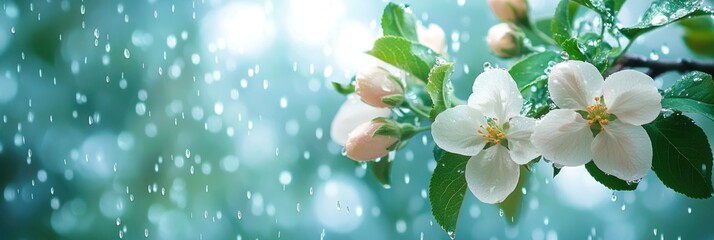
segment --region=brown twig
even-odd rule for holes
[[[612,69],[611,73],[627,68],[636,68],[640,67],[649,69],[648,70],[647,74],[653,78],[670,71],[676,71],[681,73],[685,73],[691,71],[699,71],[714,75],[714,62],[696,62],[688,59],[670,60],[666,61],[664,60],[658,61],[639,56],[628,56],[626,55],[621,57]]]

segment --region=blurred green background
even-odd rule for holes
[[[449,238],[432,219],[427,194],[429,178],[436,163],[431,155],[433,143],[428,133],[413,138],[408,148],[396,154],[390,190],[382,187],[365,168],[340,155],[341,147],[329,139],[330,122],[344,98],[331,89],[330,81],[344,82],[370,59],[362,53],[380,33],[379,22],[385,1],[325,0],[224,1],[218,0],[158,1],[0,0],[0,192],[0,239],[442,239]],[[462,208],[457,239],[714,239],[712,200],[691,200],[664,187],[651,172],[634,192],[613,192],[595,182],[583,168],[566,168],[553,180],[550,165],[540,164],[524,189],[523,211],[515,225],[500,215],[497,207],[478,202],[469,194]],[[457,95],[465,98],[476,75],[481,72],[484,61],[506,68],[509,63],[490,55],[485,43],[486,30],[497,21],[483,0],[454,0],[450,1],[407,1],[422,22],[439,24],[446,31],[450,55],[458,64],[453,77]],[[674,25],[651,33],[633,47],[632,52],[655,59],[701,58],[690,53],[681,41],[682,29]],[[623,25],[633,25],[650,1],[628,1],[620,15]],[[532,17],[551,16],[556,0],[530,0]],[[713,123],[694,115],[711,140],[714,135]],[[664,87],[679,76],[669,73],[656,81]]]

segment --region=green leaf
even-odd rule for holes
[[[332,85],[335,90],[339,93],[343,95],[348,95],[355,92],[354,77],[353,77],[351,81],[349,83],[345,84],[341,84],[336,82],[332,82]]]
[[[583,61],[587,60],[587,58],[585,54],[586,50],[585,45],[581,43],[578,39],[574,38],[572,38],[565,40],[561,45],[561,46],[566,53],[568,53],[568,59],[571,60],[579,60]]]
[[[684,112],[697,113],[702,115],[714,121],[714,82],[711,75],[701,72],[694,71],[685,75],[671,87],[665,91],[662,103],[663,108],[669,108],[675,110]]]
[[[651,140],[654,153],[653,164],[653,169],[661,181],[668,187],[689,197],[696,198],[710,198],[714,192],[711,181],[712,173],[712,153],[705,134],[690,118],[680,114],[674,114],[667,117],[660,117],[653,122],[644,126]]]
[[[552,18],[543,18],[545,19],[540,19],[536,20],[535,25],[536,29],[542,32],[548,36],[552,36],[552,30],[551,28]]]
[[[392,107],[396,107],[400,105],[404,102],[404,96],[401,94],[396,94],[392,95],[386,96],[381,99],[383,103],[387,105]]]
[[[435,65],[437,54],[427,47],[404,38],[392,36],[385,36],[376,40],[372,49],[367,52],[369,54],[385,62],[395,66],[410,73],[421,80],[426,81],[431,68]]]
[[[391,123],[386,123],[381,126],[377,129],[375,131],[372,136],[372,137],[377,136],[390,136],[398,138],[402,137],[401,136],[401,132],[400,127],[395,124]]]
[[[683,39],[687,47],[693,52],[705,56],[714,57],[714,48],[711,47],[711,43],[714,42],[714,19],[711,17],[705,16],[707,17],[696,17],[682,20],[677,23],[685,28]]]
[[[578,41],[571,33],[572,27],[572,17],[569,15],[573,14],[570,10],[570,4],[576,4],[568,0],[561,0],[557,6],[553,20],[551,24],[551,29],[555,42],[569,55],[569,59],[574,60],[584,60],[586,59],[580,47],[581,44]]]
[[[381,21],[384,36],[396,36],[403,37],[414,42],[418,42],[416,25],[417,21],[416,17],[412,14],[407,5],[396,4],[389,2],[384,10]]]
[[[445,110],[449,108],[451,104],[449,87],[450,83],[450,76],[454,69],[453,63],[447,63],[449,64],[440,65],[433,68],[429,74],[428,81],[426,89],[430,96],[432,101],[432,108],[430,112],[430,117],[432,121],[435,120],[436,116]]]
[[[686,30],[683,39],[687,47],[693,52],[705,56],[714,57],[714,48],[711,47],[712,42],[714,42],[714,31],[710,30],[708,31],[704,31]]]
[[[553,164],[552,166],[553,170],[553,178],[555,178],[559,173],[562,169],[562,167],[557,167]]]
[[[390,178],[391,168],[392,162],[389,154],[379,159],[379,161],[374,161],[369,163],[370,168],[378,181],[386,188],[390,188]]]
[[[509,70],[509,72],[514,79],[519,89],[529,86],[533,84],[546,76],[546,70],[549,66],[549,63],[554,64],[562,61],[561,54],[551,51],[546,51],[544,52],[536,53],[525,57],[514,64]]]
[[[438,162],[430,181],[429,190],[429,197],[433,215],[437,222],[447,233],[453,240],[460,211],[466,193],[467,185],[464,173],[466,165],[470,157],[446,152],[435,151],[435,157],[439,157]]]
[[[570,18],[571,12],[569,11],[571,2],[568,0],[560,0],[559,4],[557,5],[551,26],[551,30],[553,38],[560,47],[566,40],[571,38],[571,29],[572,23]]]
[[[522,208],[523,199],[524,195],[521,189],[526,185],[529,176],[532,173],[523,166],[520,170],[520,174],[518,183],[514,191],[502,202],[497,204],[504,214],[506,218],[508,223],[512,225],[518,222],[518,221]]]
[[[623,191],[627,191],[636,190],[638,183],[629,183],[614,176],[609,175],[601,170],[596,166],[594,162],[590,161],[585,167],[590,174],[594,179],[602,184],[608,188],[612,190]]]
[[[594,11],[602,16],[614,16],[618,13],[625,1],[626,0],[608,0],[596,1],[594,2],[590,0],[573,0],[573,1]]]
[[[713,11],[707,8],[699,9],[703,2],[700,0],[655,0],[644,13],[639,23],[633,26],[621,29],[621,32],[628,38],[633,39],[645,33],[655,29],[669,24],[673,22],[695,16],[710,15],[714,15]]]

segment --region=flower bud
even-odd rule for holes
[[[355,85],[356,86],[355,91],[361,98],[364,102],[374,107],[383,108],[390,108],[400,104],[402,102],[396,101],[382,101],[386,98],[393,100],[395,96],[401,96],[403,92],[402,86],[394,76],[390,75],[389,71],[379,66],[371,66],[361,70],[357,73]]]
[[[439,26],[432,23],[425,27],[420,24],[418,25],[417,30],[418,39],[419,43],[423,45],[428,47],[437,53],[443,55],[446,51],[446,46],[445,33],[443,29]]]
[[[332,122],[330,132],[332,140],[341,145],[345,145],[348,138],[349,133],[360,125],[373,119],[379,117],[387,117],[390,113],[390,109],[376,108],[368,105],[360,100],[359,96],[353,94],[347,95],[347,100],[343,103],[337,112]]]
[[[516,31],[512,28],[510,24],[506,23],[500,23],[491,27],[488,32],[487,37],[487,43],[489,47],[496,55],[500,57],[507,58],[516,56],[520,55],[522,51],[521,40]]]
[[[510,22],[517,22],[525,18],[528,12],[528,8],[526,0],[488,0],[489,5],[499,20]]]
[[[375,160],[388,154],[389,152],[388,148],[393,145],[398,141],[398,137],[390,135],[376,135],[375,132],[386,124],[392,124],[392,123],[381,121],[369,121],[359,126],[350,133],[345,148],[347,157],[356,161],[366,161]]]

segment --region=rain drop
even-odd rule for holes
[[[665,24],[669,20],[668,17],[660,13],[657,14],[651,18],[650,23],[655,26],[659,26]]]

